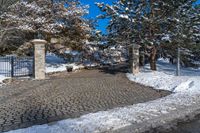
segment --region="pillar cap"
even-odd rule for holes
[[[45,40],[39,39],[38,39],[31,40],[31,43],[36,44],[46,44],[48,42]]]

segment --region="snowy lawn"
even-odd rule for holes
[[[143,125],[145,125],[145,123],[151,123],[154,119],[154,122],[157,121],[165,123],[163,119],[162,120],[163,116],[173,117],[173,119],[179,115],[171,115],[175,112],[180,112],[177,114],[182,114],[183,110],[189,109],[192,105],[200,103],[199,97],[200,95],[200,77],[198,77],[200,73],[200,69],[183,69],[182,74],[183,76],[178,77],[174,76],[175,67],[162,59],[158,61],[158,71],[154,72],[149,70],[149,64],[142,69],[140,74],[134,76],[131,74],[127,74],[127,77],[131,80],[145,85],[154,87],[156,89],[160,89],[169,90],[175,92],[166,97],[144,103],[135,104],[130,106],[113,109],[106,111],[102,111],[81,116],[80,118],[72,119],[68,119],[49,124],[40,125],[8,132],[9,133],[71,133],[88,133],[101,132],[112,131],[130,126]],[[150,128],[152,125],[150,124]],[[158,121],[160,120],[163,122]]]
[[[97,66],[97,64],[89,62],[85,62],[84,64],[80,64],[78,65],[75,63],[67,63],[64,59],[59,57],[54,54],[50,53],[47,53],[46,58],[46,73],[59,72],[66,71],[66,67],[71,66],[69,67],[73,67],[73,71],[84,68],[85,67],[93,67]]]
[[[175,74],[176,66],[172,65],[167,61],[169,60],[159,59],[157,63],[158,70],[156,71],[151,71],[149,65],[146,65],[142,70],[141,68],[141,73],[137,74],[138,75],[127,74],[127,77],[132,81],[148,86],[154,87],[155,89],[166,90],[174,92],[182,92],[188,91],[186,92],[196,91],[200,91],[200,85],[198,81],[200,78],[200,69],[186,68],[182,68],[181,71],[181,76],[175,76]]]

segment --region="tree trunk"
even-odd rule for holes
[[[151,70],[157,71],[155,70],[157,70],[156,63],[156,58],[157,50],[155,46],[152,48],[152,50],[150,56],[150,66]]]
[[[133,55],[130,56],[131,60],[130,58],[131,67],[131,71],[134,75],[138,73],[139,73],[139,46],[135,45],[135,46],[131,48],[131,52],[129,52]]]
[[[180,76],[180,48],[178,46],[177,51],[177,65],[176,72],[176,76]]]
[[[139,58],[140,66],[144,66],[145,64],[145,55],[143,50],[142,52],[141,50],[140,55],[139,57],[141,58]]]

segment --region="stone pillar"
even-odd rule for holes
[[[136,45],[135,46],[131,48],[131,49],[132,54],[131,52],[132,55],[130,56],[131,60],[131,71],[134,75],[139,73],[139,47],[140,46]]]
[[[31,41],[33,43],[34,47],[34,75],[35,79],[40,80],[45,79],[45,45],[47,42],[45,40],[35,39]]]

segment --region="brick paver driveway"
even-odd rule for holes
[[[87,113],[110,109],[112,108],[124,106],[156,99],[169,94],[169,92],[161,91],[159,92],[148,87],[143,86],[129,81],[126,77],[124,73],[111,74],[102,72],[99,70],[84,70],[84,71],[72,74],[62,74],[58,77],[59,76],[54,76],[47,80],[41,81],[34,81],[28,80],[24,82],[15,82],[9,85],[0,88],[0,131],[5,131],[31,126],[36,124],[40,124],[52,122],[58,120],[69,118],[74,118]]]

